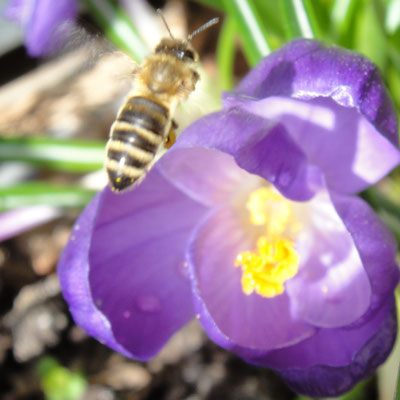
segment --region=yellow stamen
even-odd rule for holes
[[[277,192],[267,187],[262,187],[251,193],[246,206],[249,211],[251,224],[260,226],[264,225],[266,229],[266,234],[259,237],[257,241],[257,249],[253,252],[248,251],[239,253],[235,262],[235,266],[242,266],[242,289],[245,294],[249,295],[254,292],[264,297],[273,297],[284,292],[284,282],[297,274],[299,259],[292,240],[286,237],[291,232],[289,225],[293,225],[291,207],[291,203]]]

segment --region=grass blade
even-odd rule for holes
[[[356,14],[359,9],[360,5],[360,0],[335,0],[332,10],[331,18],[332,22],[332,26],[335,32],[335,35],[338,39],[341,44],[348,46],[352,45],[352,39]]]
[[[231,90],[234,85],[233,78],[233,74],[235,51],[235,22],[231,17],[227,16],[224,21],[221,29],[218,41],[217,50],[217,62],[219,71],[219,75],[223,90]]]
[[[0,188],[0,212],[11,210],[17,208],[44,205],[60,208],[83,208],[94,197],[95,191],[70,185],[56,185],[51,183],[39,182],[29,182],[9,187]]]
[[[105,144],[102,142],[71,140],[67,141],[47,138],[8,138],[0,137],[0,161],[22,161],[37,166],[67,172],[82,173],[95,171],[102,168],[105,155]]]
[[[282,0],[282,9],[286,24],[286,29],[289,40],[296,37],[313,38],[322,38],[322,34],[311,0]]]
[[[139,63],[145,58],[149,51],[143,42],[132,22],[122,9],[116,5],[112,0],[84,0],[84,3],[91,14],[102,29],[108,39],[116,46],[130,55]]]
[[[270,53],[270,46],[267,41],[267,35],[262,22],[262,19],[255,7],[254,2],[250,0],[225,0],[224,3],[227,12],[234,20],[243,45],[243,50],[250,66],[254,66],[256,64],[264,57]]]

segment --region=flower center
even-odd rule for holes
[[[291,202],[283,197],[280,193],[269,187],[261,187],[251,193],[246,204],[251,225],[261,227],[265,233],[258,237],[256,250],[238,253],[234,266],[242,266],[242,289],[245,294],[249,295],[254,292],[264,297],[274,297],[284,292],[284,282],[296,275],[298,270],[299,258],[291,238],[298,229],[298,225],[293,217],[292,206]]]

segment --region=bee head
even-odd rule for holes
[[[192,48],[188,41],[171,38],[164,38],[160,42],[155,49],[155,54],[168,54],[173,56],[187,63],[194,63],[198,61],[198,55],[196,51]]]

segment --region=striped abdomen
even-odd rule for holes
[[[112,190],[117,192],[126,189],[143,176],[150,167],[160,146],[164,141],[166,131],[169,127],[169,112],[167,108],[160,104],[144,97],[134,96],[136,97],[130,97],[122,107],[117,117],[110,130],[110,137],[107,143],[106,152],[106,160],[105,165]]]

